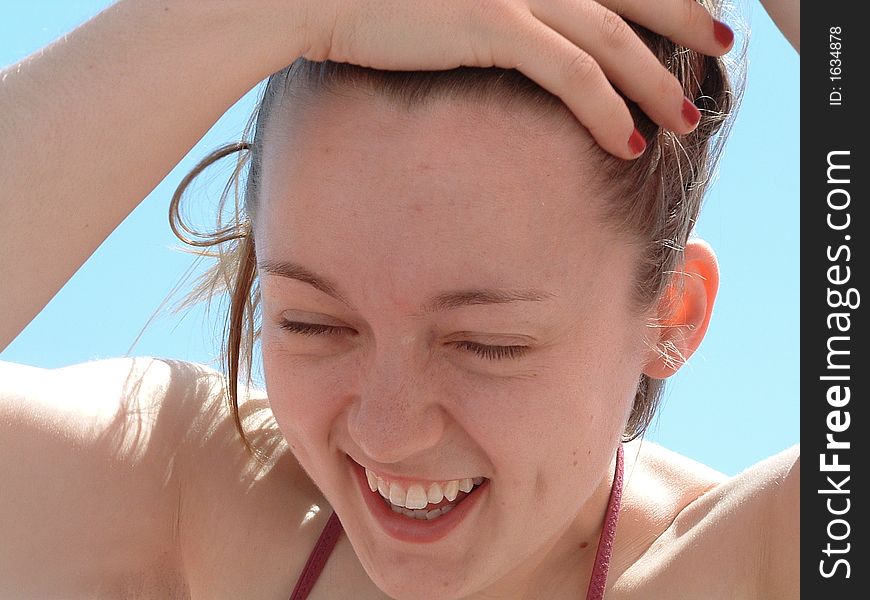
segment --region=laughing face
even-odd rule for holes
[[[262,348],[267,388],[273,412],[295,455],[338,514],[363,567],[377,586],[395,598],[455,598],[517,589],[570,553],[574,562],[579,541],[595,542],[610,489],[613,461],[641,372],[650,355],[647,321],[630,303],[638,248],[611,231],[600,217],[587,136],[576,124],[442,100],[405,113],[372,96],[326,96],[302,110],[284,107],[272,117],[265,143],[255,233],[263,307]]]

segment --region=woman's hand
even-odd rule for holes
[[[623,20],[627,18],[678,43],[709,55],[723,55],[732,45],[733,34],[695,0],[445,0],[439,1],[381,0],[346,2],[339,0],[297,0],[307,35],[304,57],[314,60],[331,60],[390,70],[439,70],[465,66],[516,68],[561,98],[604,149],[621,158],[635,158],[642,149],[642,138],[633,134],[634,126],[629,111],[613,86],[635,101],[659,125],[680,134],[693,130],[700,116],[693,105],[685,105],[682,87]]]

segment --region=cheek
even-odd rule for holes
[[[567,476],[572,477],[573,497],[582,492],[576,478],[593,480],[601,467],[611,461],[610,448],[614,448],[620,439],[633,402],[638,374],[636,360],[624,360],[616,349],[588,348],[579,344],[570,351],[553,352],[548,356],[547,365],[528,378],[490,381],[443,387],[443,397],[455,411],[454,415],[471,438],[477,441],[502,473],[517,480],[509,482],[518,489],[528,488],[533,478],[540,478],[534,484],[537,495],[541,495],[551,482]]]
[[[591,492],[612,459],[612,450],[618,445],[633,405],[643,354],[634,338],[624,337],[624,343],[612,337],[604,344],[576,344],[572,351],[565,352],[551,362],[551,372],[523,390],[509,395],[500,405],[510,410],[512,427],[504,437],[512,441],[505,445],[505,452],[526,465],[526,479],[534,472],[535,481],[534,497],[537,502],[545,501],[555,505],[580,501]]]
[[[267,392],[272,410],[279,427],[293,450],[301,460],[306,451],[323,444],[328,439],[330,424],[334,422],[345,403],[344,388],[341,384],[342,372],[335,361],[302,359],[289,355],[264,332],[262,340],[262,356]]]

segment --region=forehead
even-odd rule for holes
[[[379,98],[360,95],[326,96],[302,110],[284,107],[270,122],[264,146],[255,236],[260,259],[293,260],[341,277],[353,269],[371,274],[387,268],[423,279],[429,274],[485,279],[492,283],[529,284],[566,273],[592,275],[611,264],[618,238],[602,225],[600,195],[590,138],[576,122],[495,107],[474,106],[454,100],[438,100],[410,111],[397,108]]]

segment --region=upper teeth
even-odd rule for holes
[[[483,483],[484,477],[467,478],[442,482],[422,483],[416,483],[405,486],[396,482],[388,482],[366,468],[365,472],[369,486],[372,492],[377,492],[392,504],[410,509],[424,509],[428,503],[437,504],[445,498],[451,502],[457,498],[459,492],[470,492],[474,486]]]

